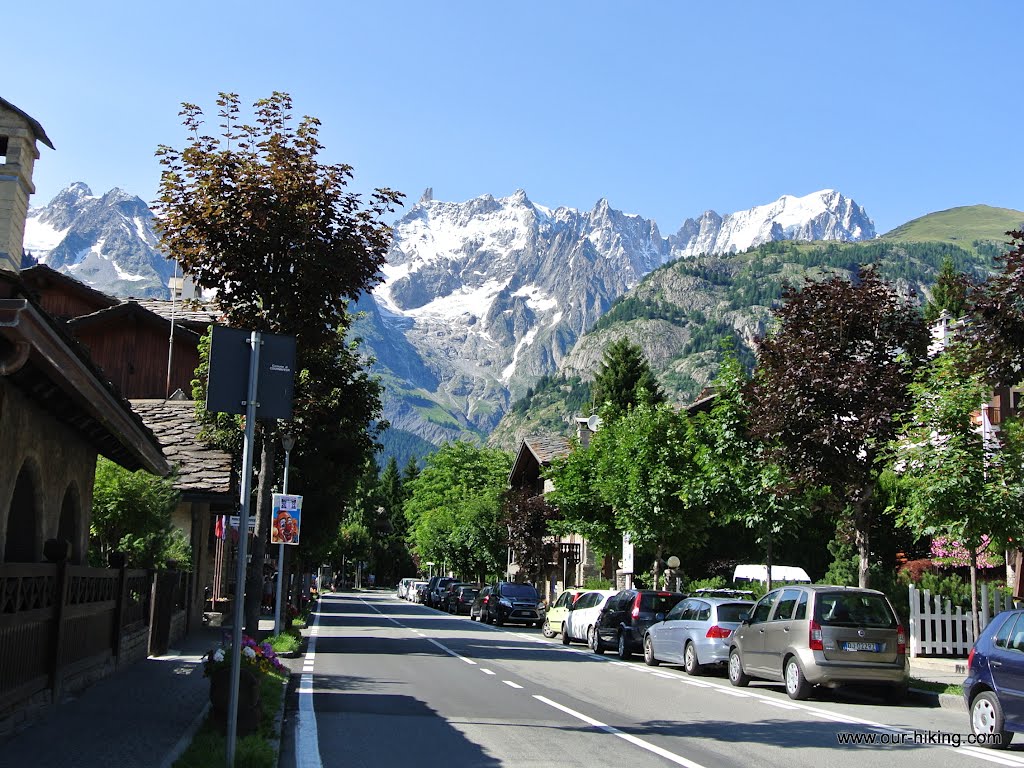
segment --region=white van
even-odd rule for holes
[[[788,566],[772,565],[771,579],[773,584],[786,582],[791,583],[811,583],[811,579],[804,569],[794,566]],[[733,578],[734,582],[755,582],[768,583],[768,569],[766,565],[747,564],[736,566]]]

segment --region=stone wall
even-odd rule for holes
[[[85,565],[88,546],[88,538],[97,453],[79,434],[41,409],[18,389],[0,376],[0,542],[6,541],[10,508],[19,473],[24,469],[31,475],[35,499],[35,550],[39,553],[35,561],[42,561],[42,546],[44,541],[57,536],[62,506],[69,489],[75,494],[77,506],[71,563]]]

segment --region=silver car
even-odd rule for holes
[[[872,590],[826,585],[790,585],[773,590],[757,602],[750,615],[732,635],[728,667],[730,681],[737,686],[746,686],[752,677],[784,682],[788,695],[794,699],[807,699],[815,685],[834,687],[847,684],[861,684],[884,687],[888,699],[895,704],[905,696],[909,681],[909,667],[906,662],[906,634],[893,608],[883,593]]]
[[[698,590],[690,597],[675,605],[662,621],[651,625],[646,632],[643,642],[644,660],[649,666],[656,666],[661,662],[682,663],[687,674],[696,675],[707,665],[723,665],[728,662],[732,635],[754,604],[750,592],[726,590]]]

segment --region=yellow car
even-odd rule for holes
[[[548,609],[542,629],[543,635],[547,638],[552,638],[561,633],[564,620],[569,611],[569,606],[574,603],[577,598],[587,590],[580,589],[572,589],[563,591],[552,606]]]

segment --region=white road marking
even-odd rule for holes
[[[488,675],[493,675],[495,674],[492,670],[483,668],[481,668],[480,671]]]
[[[476,665],[477,662],[461,655],[432,638],[427,637],[427,640],[448,654],[465,662],[471,665]]]
[[[503,680],[502,682],[512,688],[517,689],[522,689],[522,686],[512,681],[508,680]]]
[[[318,610],[314,614],[314,621],[298,690],[299,702],[295,730],[295,760],[297,768],[322,768],[319,750],[318,735],[313,699],[314,687],[313,683],[312,664],[315,659],[316,640],[319,633],[320,614]],[[309,671],[305,668],[309,665]]]
[[[688,768],[705,768],[701,764],[664,749],[644,740],[596,720],[540,695],[534,695],[533,698],[561,711],[607,733],[614,735],[628,742],[660,756],[678,765],[686,766]]]

